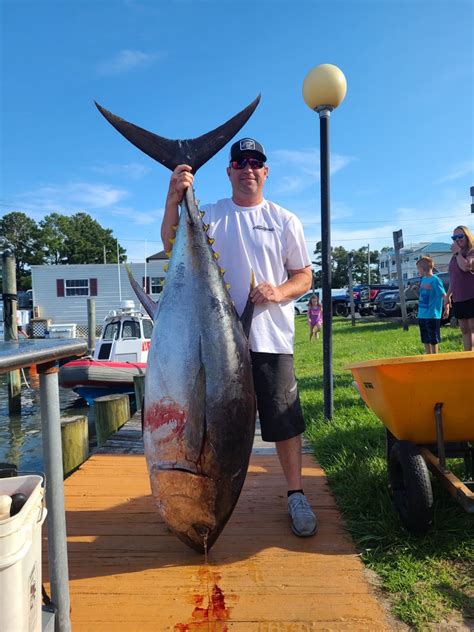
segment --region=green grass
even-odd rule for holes
[[[352,374],[342,367],[353,361],[382,357],[420,354],[422,350],[418,327],[414,325],[405,333],[399,323],[379,321],[369,322],[359,321],[354,329],[349,320],[336,319],[333,324],[334,413],[332,422],[325,420],[323,413],[322,377],[323,371],[322,340],[308,343],[308,328],[305,317],[296,317],[295,365],[302,403],[308,427],[306,435],[313,445],[316,457],[325,470],[333,493],[350,532],[366,565],[378,574],[381,587],[391,602],[393,614],[416,630],[428,630],[441,621],[474,617],[474,516],[467,514],[437,482],[433,480],[434,508],[434,528],[424,537],[411,535],[401,525],[390,498],[385,455],[385,430],[383,424],[362,402],[352,385]],[[441,352],[462,350],[460,330],[443,327]],[[459,476],[463,474],[462,463],[449,461],[450,466]]]

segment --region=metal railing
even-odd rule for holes
[[[64,494],[58,374],[58,359],[87,354],[87,342],[80,339],[37,340],[27,339],[19,341],[0,342],[0,374],[35,365],[39,374],[41,419],[43,439],[43,458],[46,477],[46,495],[48,530],[48,564],[51,588],[51,598],[57,609],[55,620],[55,632],[71,632],[68,562]]]

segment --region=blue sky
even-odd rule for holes
[[[423,241],[448,241],[453,227],[460,223],[474,228],[469,187],[474,184],[473,123],[474,102],[473,3],[469,0],[378,0],[374,1],[224,0],[110,0],[101,2],[84,0],[1,0],[1,130],[2,140],[0,212],[23,211],[38,221],[51,212],[70,214],[84,210],[115,233],[131,261],[143,261],[144,256],[161,249],[160,226],[170,173],[127,142],[102,118],[93,105],[94,99],[119,116],[168,138],[192,138],[210,130],[234,115],[261,93],[262,102],[239,136],[254,136],[266,146],[270,169],[265,195],[298,214],[303,223],[310,253],[320,236],[319,165],[319,119],[303,102],[301,90],[306,72],[320,63],[336,63],[346,75],[348,86],[346,99],[331,117],[331,165],[332,243],[350,249],[370,244],[371,250],[392,244],[392,231],[403,229],[405,244]],[[196,196],[204,203],[229,195],[225,169],[229,151],[226,147],[199,171],[195,182]]]

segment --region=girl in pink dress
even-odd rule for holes
[[[310,341],[314,340],[314,338],[319,339],[319,333],[322,327],[322,307],[319,301],[319,297],[315,294],[316,295],[312,295],[308,303],[308,321],[310,329]]]

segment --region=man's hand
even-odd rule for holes
[[[250,298],[254,304],[259,305],[269,302],[279,303],[283,301],[285,297],[283,292],[277,287],[267,282],[263,282],[255,287],[250,294]]]
[[[192,168],[188,165],[183,164],[176,167],[171,177],[167,197],[167,204],[179,204],[182,200],[186,189],[193,185],[194,176],[191,172]]]

